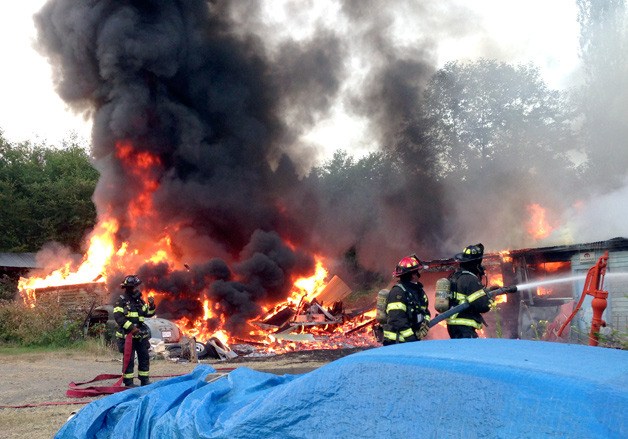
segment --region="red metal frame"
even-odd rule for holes
[[[591,305],[592,306],[593,314],[589,336],[589,346],[598,346],[600,328],[606,326],[606,322],[602,319],[602,315],[607,306],[608,291],[603,291],[603,283],[608,261],[608,251],[599,259],[597,263],[589,269],[585,282],[582,294],[573,312],[563,324],[557,334],[560,337],[563,331],[580,309],[587,294],[593,297]]]

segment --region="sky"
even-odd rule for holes
[[[578,29],[575,0],[508,0],[477,0],[473,1],[451,0],[427,2],[434,9],[445,9],[442,14],[418,18],[412,11],[401,11],[391,29],[398,35],[399,43],[410,45],[418,38],[422,38],[421,29],[447,28],[449,31],[430,35],[436,42],[434,52],[439,67],[452,60],[472,60],[483,56],[513,63],[534,63],[539,66],[546,82],[552,88],[562,89],[573,85],[577,81],[578,61]],[[51,69],[46,60],[34,47],[35,32],[32,17],[45,4],[45,0],[29,0],[18,2],[0,2],[0,52],[4,61],[0,74],[0,127],[9,141],[37,140],[57,143],[72,133],[89,142],[92,122],[80,114],[74,114],[56,94]],[[311,130],[303,135],[303,140],[317,148],[321,159],[328,157],[338,148],[348,148],[357,155],[367,152],[372,148],[363,121],[346,113],[340,100],[329,115],[317,121]],[[266,2],[268,26],[276,25],[278,38],[288,34],[297,39],[308,35],[319,18],[328,22],[335,20],[335,9],[322,2],[301,3],[310,5],[309,13],[295,15],[282,6],[290,0]],[[451,23],[460,27],[459,32],[451,32]],[[359,77],[359,65],[355,72]]]

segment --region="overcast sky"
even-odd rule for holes
[[[451,36],[451,31],[435,36],[438,42],[436,57],[440,65],[452,60],[475,59],[482,56],[517,63],[533,62],[539,66],[548,85],[554,88],[564,88],[574,84],[578,63],[578,29],[575,0],[477,0],[473,1],[451,0],[446,1],[434,0],[434,4],[443,9],[445,16],[450,15],[452,22],[460,23],[460,15],[468,16],[469,29],[460,29],[461,38]],[[32,17],[46,0],[30,0],[22,2],[0,2],[0,45],[3,61],[0,71],[0,127],[9,141],[34,140],[57,142],[73,131],[86,140],[90,137],[91,123],[82,116],[71,113],[55,92],[50,68],[47,62],[33,47],[35,32]],[[330,153],[338,148],[353,145],[356,152],[368,149],[368,144],[362,136],[362,127],[359,121],[349,118],[339,106],[330,118],[321,121],[306,137],[309,142],[321,145],[321,149]],[[268,2],[268,22],[282,25],[276,27],[297,38],[309,28],[302,20],[292,27],[293,17],[277,5],[291,1]],[[411,13],[402,11],[393,28],[401,40],[411,41],[425,26],[426,17],[422,17],[420,26]],[[312,5],[312,17],[324,17],[328,20],[333,20],[334,8],[323,2],[303,2],[302,5]]]

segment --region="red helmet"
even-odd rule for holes
[[[397,265],[392,276],[399,277],[405,274],[414,272],[418,272],[421,267],[422,269],[422,264],[419,259],[415,256],[407,256],[400,260]]]

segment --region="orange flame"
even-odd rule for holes
[[[18,288],[23,299],[33,307],[36,300],[35,290],[41,288],[97,282],[106,283],[108,267],[115,262],[120,264],[123,258],[134,257],[140,254],[139,248],[129,249],[129,242],[116,243],[115,236],[120,226],[119,220],[108,215],[102,215],[90,236],[87,249],[82,261],[78,268],[68,261],[59,261],[56,269],[50,273],[40,277],[36,276],[19,279]],[[134,190],[138,195],[129,204],[129,215],[127,227],[133,228],[137,226],[139,219],[152,217],[152,193],[160,186],[154,172],[161,166],[159,158],[145,151],[136,151],[130,141],[119,141],[116,145],[116,155],[124,165],[127,172],[133,176],[140,186]],[[172,260],[171,239],[169,235],[165,235],[155,243],[142,250],[150,255],[139,259],[143,262],[151,261],[155,263]]]
[[[540,296],[544,296],[551,295],[553,290],[550,288],[539,287],[541,286],[537,287],[537,295]]]
[[[546,210],[540,205],[535,203],[528,206],[527,209],[531,216],[527,228],[528,233],[536,240],[545,238],[550,235],[553,230],[546,218]]]
[[[503,276],[501,273],[497,273],[493,274],[487,273],[488,279],[488,284],[493,286],[504,287]],[[505,294],[494,297],[494,303],[503,303],[507,302],[507,295]]]
[[[20,278],[17,286],[24,301],[32,307],[36,301],[35,289],[56,286],[71,285],[106,281],[106,271],[107,263],[115,253],[114,236],[118,228],[117,220],[109,219],[98,224],[93,232],[89,241],[89,247],[79,267],[73,271],[72,262],[65,262],[62,267],[43,277]]]
[[[304,300],[310,301],[316,297],[323,289],[326,285],[325,280],[329,274],[324,267],[321,257],[315,256],[316,262],[315,273],[311,276],[298,278],[294,283],[294,289],[290,297],[301,299],[302,296]]]
[[[564,268],[569,268],[571,263],[563,261],[559,261],[557,262],[546,262],[542,264],[545,271],[548,272],[555,272],[560,270]]]
[[[129,204],[128,209],[130,214],[131,226],[135,227],[137,223],[137,219],[149,216],[153,211],[152,194],[156,191],[159,186],[159,182],[153,171],[159,169],[161,163],[158,157],[153,155],[146,151],[136,151],[133,146],[129,141],[120,141],[116,143],[116,155],[121,161],[125,165],[125,169],[134,177],[134,181],[138,182],[140,186],[136,191],[137,196]]]

